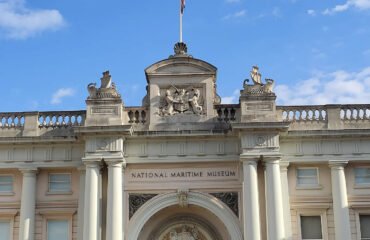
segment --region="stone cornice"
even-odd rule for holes
[[[245,130],[246,131],[266,131],[270,132],[271,130],[282,131],[287,131],[289,127],[289,122],[246,122],[244,123],[231,123],[231,126],[233,130],[237,130],[241,131]]]
[[[74,130],[76,134],[77,135],[81,135],[86,136],[91,135],[95,136],[96,135],[110,135],[108,136],[115,135],[132,135],[133,130],[132,125],[117,125],[113,126],[99,126],[79,127],[75,127]]]

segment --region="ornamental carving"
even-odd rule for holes
[[[130,194],[129,197],[129,218],[131,218],[138,209],[142,206],[148,201],[157,195],[158,194]]]
[[[180,207],[188,207],[188,191],[186,190],[179,190],[178,193],[177,198],[178,196],[178,202]]]
[[[169,116],[179,114],[192,114],[201,115],[203,112],[203,103],[201,94],[199,89],[194,87],[184,88],[178,88],[172,85],[171,87],[166,90],[162,97],[159,109],[159,116]]]
[[[239,214],[238,197],[238,193],[236,192],[222,192],[218,193],[211,193],[209,194],[217,198],[227,205],[234,213],[237,217]]]
[[[251,79],[252,79],[253,85],[246,84],[251,80],[246,79],[243,84],[244,89],[243,92],[244,94],[253,95],[274,95],[273,90],[274,84],[274,80],[270,79],[265,79],[265,84],[262,83],[261,74],[260,75],[258,66],[253,66],[251,71],[250,74]]]
[[[96,83],[90,83],[87,88],[89,93],[89,95],[88,99],[93,99],[112,98],[119,98],[121,97],[116,88],[116,86],[112,81],[111,74],[110,76],[109,71],[105,71],[104,73],[103,71],[103,77],[99,80],[101,80],[101,84],[100,88],[96,88]]]
[[[175,227],[171,229],[169,233],[164,236],[161,240],[207,240],[207,239],[198,229],[195,225],[185,224],[184,225]]]

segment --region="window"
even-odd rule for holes
[[[302,216],[300,217],[301,223],[301,234],[302,240],[316,240],[323,239],[322,235],[321,216]]]
[[[355,175],[355,184],[358,185],[370,185],[370,168],[356,168],[354,169]]]
[[[10,234],[10,229],[11,231],[10,225],[11,227],[9,220],[0,220],[0,240],[9,240],[11,235]]]
[[[318,169],[316,168],[298,168],[297,171],[297,186],[318,186],[319,182],[318,181]]]
[[[69,240],[69,221],[67,220],[56,219],[54,220],[51,219],[47,220],[47,240]]]
[[[370,214],[366,215],[361,215],[360,213],[359,218],[360,222],[360,226],[361,240],[370,240]]]
[[[6,193],[13,192],[13,177],[9,175],[0,175],[0,193]]]
[[[71,190],[71,174],[61,173],[56,173],[54,174],[49,174],[49,192],[70,192]]]

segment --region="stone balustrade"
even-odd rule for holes
[[[238,118],[238,117],[240,110],[240,106],[237,104],[218,104],[220,105],[215,105],[215,110],[217,114],[217,120],[220,122],[235,122]]]
[[[340,116],[343,121],[366,121],[370,120],[370,105],[366,104],[360,104],[358,105],[341,105],[341,109]]]
[[[51,111],[47,112],[39,112],[38,117],[39,127],[42,128],[57,128],[66,127],[79,126],[83,126],[85,121],[86,113],[85,111]]]
[[[0,113],[0,128],[22,128],[24,125],[25,114],[21,112],[12,112],[10,113]]]
[[[327,119],[327,110],[325,106],[321,105],[313,105],[307,106],[278,106],[276,110],[280,110],[282,115],[281,116],[283,121],[295,122],[318,121],[326,121]]]
[[[358,129],[369,128],[370,124],[370,104],[353,104],[349,105],[328,105],[276,106],[277,118],[278,121],[283,121],[290,122],[289,130],[313,130],[336,129]],[[16,112],[0,113],[0,129],[5,137],[18,136],[38,136],[47,132],[58,129],[59,132],[65,129],[72,134],[74,126],[83,126],[86,118],[86,111],[51,111],[47,112]],[[239,104],[219,104],[214,106],[216,116],[215,121],[222,123],[228,123],[240,121],[240,108]],[[148,123],[148,109],[144,107],[126,107],[124,111],[127,113],[125,123],[134,125],[140,129],[145,130]]]
[[[126,107],[125,110],[127,113],[128,119],[128,123],[133,124],[143,124],[147,123],[147,115],[148,117],[147,110],[148,112],[147,108],[143,107]]]

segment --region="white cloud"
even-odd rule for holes
[[[340,70],[329,73],[317,73],[312,78],[299,82],[293,86],[279,85],[275,88],[275,92],[278,98],[278,103],[285,105],[300,105],[323,104],[357,103],[368,103],[370,98],[370,66],[356,72],[349,72]]]
[[[275,17],[282,17],[282,15],[281,11],[279,7],[274,7],[272,11],[272,15]]]
[[[35,35],[42,32],[50,30],[56,30],[60,28],[65,25],[65,22],[62,15],[60,14],[58,10],[48,9],[30,9],[25,7],[25,0],[0,0],[0,30],[3,30],[6,34],[7,37],[15,39],[24,39]]]
[[[316,11],[312,9],[308,9],[310,10],[307,10],[307,14],[312,16],[316,16]]]
[[[244,17],[246,14],[246,10],[243,9],[243,10],[238,11],[232,14],[229,14],[223,17],[222,19],[225,20],[239,18]]]
[[[370,49],[366,49],[368,50],[363,51],[363,55],[368,56],[370,56]]]
[[[324,15],[332,15],[336,13],[343,12],[351,8],[355,8],[359,10],[369,10],[370,8],[370,0],[348,0],[343,4],[337,5],[332,8],[325,9],[322,13]]]
[[[62,102],[62,98],[70,96],[73,96],[75,93],[74,89],[70,88],[60,88],[52,95],[51,104],[60,104]]]
[[[234,104],[238,102],[240,94],[240,90],[238,89],[236,89],[231,96],[222,97],[221,99],[221,103],[224,104]]]

